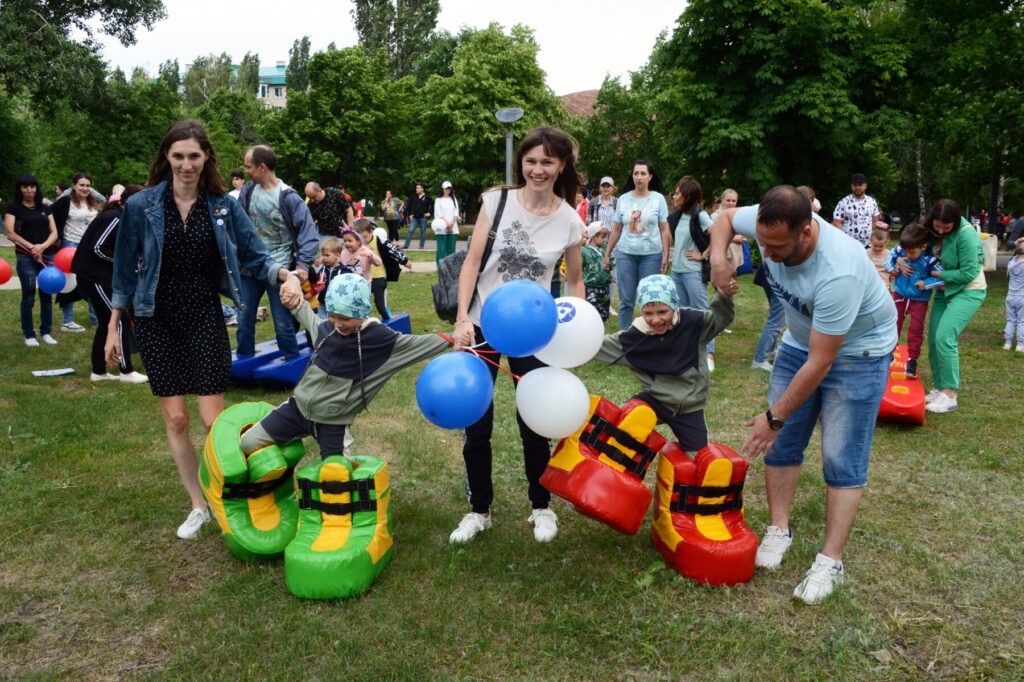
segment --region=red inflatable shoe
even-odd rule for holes
[[[541,482],[549,491],[571,503],[577,511],[626,534],[635,534],[645,518],[652,499],[651,491],[642,480],[652,460],[665,444],[665,439],[655,431],[657,417],[647,404],[637,399],[628,400],[621,408],[600,396],[591,396],[591,414],[584,426],[574,434],[561,440],[541,477]]]
[[[747,461],[729,447],[713,442],[698,452],[694,460],[690,460],[675,441],[663,448],[657,472],[657,495],[652,526],[652,543],[679,573],[696,581],[713,585],[731,585],[749,581],[754,572],[758,539],[745,522],[742,509],[742,491],[748,466]]]

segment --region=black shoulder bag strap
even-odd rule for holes
[[[698,203],[691,210],[690,224],[689,226],[691,238],[697,249],[702,252],[706,251],[710,244],[710,239],[705,232],[701,229],[700,218],[701,207]]]
[[[508,196],[508,188],[502,188],[499,202],[488,236],[480,266],[481,272],[486,264],[492,251],[498,228]]]

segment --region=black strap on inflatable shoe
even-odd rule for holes
[[[274,492],[285,482],[291,480],[294,470],[294,466],[290,466],[279,476],[262,482],[229,483],[225,482],[222,493],[222,499],[255,499]]]
[[[743,508],[742,492],[744,484],[740,482],[725,486],[690,486],[678,483],[673,485],[673,494],[678,496],[677,500],[670,503],[670,512],[704,515],[711,515],[729,511],[739,510]],[[719,497],[733,495],[733,498],[717,504],[701,504],[694,502],[687,502],[688,497]]]
[[[589,432],[584,431],[579,438],[580,442],[592,447],[622,466],[642,480],[657,452],[638,440],[628,433],[594,412],[589,420],[593,427]],[[636,460],[628,456],[622,451],[600,438],[603,434],[613,438],[627,448],[635,451],[640,458]]]
[[[333,515],[341,516],[360,511],[377,511],[377,503],[375,499],[371,499],[369,492],[375,490],[375,484],[373,479],[362,479],[346,481],[315,481],[299,477],[298,481],[300,493],[299,508],[303,510],[314,510]],[[328,494],[359,493],[356,499],[349,503],[327,503],[313,499],[312,490],[318,490]]]

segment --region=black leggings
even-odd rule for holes
[[[98,321],[94,335],[91,356],[92,373],[104,375],[107,371],[104,350],[107,338],[107,331],[112,312],[110,297],[112,293],[99,283],[83,281],[79,283],[79,289],[91,303]],[[130,355],[134,345],[130,340],[126,343],[127,337],[131,334],[130,327],[130,318],[125,312],[118,325],[118,333],[121,350],[119,362],[121,373],[129,373],[134,371]]]
[[[376,308],[382,318],[386,319],[389,317],[387,312],[386,297],[387,282],[386,278],[380,277],[376,277],[371,280],[371,293],[373,297]]]

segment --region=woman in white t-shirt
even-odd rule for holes
[[[455,199],[451,182],[445,180],[442,184],[442,194],[434,200],[434,217],[432,227],[435,233],[436,245],[436,262],[455,252],[458,233],[458,217],[459,209],[457,199]]]
[[[70,191],[57,199],[52,206],[53,215],[61,242],[60,247],[77,247],[90,223],[99,214],[104,202],[104,196],[93,192],[91,175],[80,172],[73,175]],[[83,297],[75,292],[70,301],[66,300],[61,303],[63,315],[61,331],[68,332],[84,332],[86,328],[74,321],[74,301]],[[95,313],[90,305],[90,320],[96,325]]]
[[[453,337],[459,347],[479,342],[496,364],[501,356],[487,344],[479,324],[482,305],[492,291],[507,281],[526,278],[549,290],[556,263],[564,254],[568,295],[585,298],[582,276],[581,244],[585,226],[569,202],[574,199],[579,180],[574,164],[577,149],[573,138],[557,128],[544,126],[532,130],[522,141],[515,160],[516,185],[510,188],[489,190],[483,194],[481,209],[460,276],[458,313]],[[450,536],[452,543],[466,542],[491,526],[489,511],[494,496],[491,478],[493,403],[484,416],[465,430],[463,453],[471,509]],[[532,512],[529,518],[537,541],[548,542],[557,535],[557,517],[549,508],[550,494],[539,482],[550,455],[549,439],[530,430],[517,414]],[[507,358],[511,372],[518,376],[545,365],[531,355],[523,358]],[[481,262],[491,228],[491,219],[496,213],[503,191],[507,193],[492,249],[485,263]],[[491,376],[496,378],[497,366],[490,365]]]

